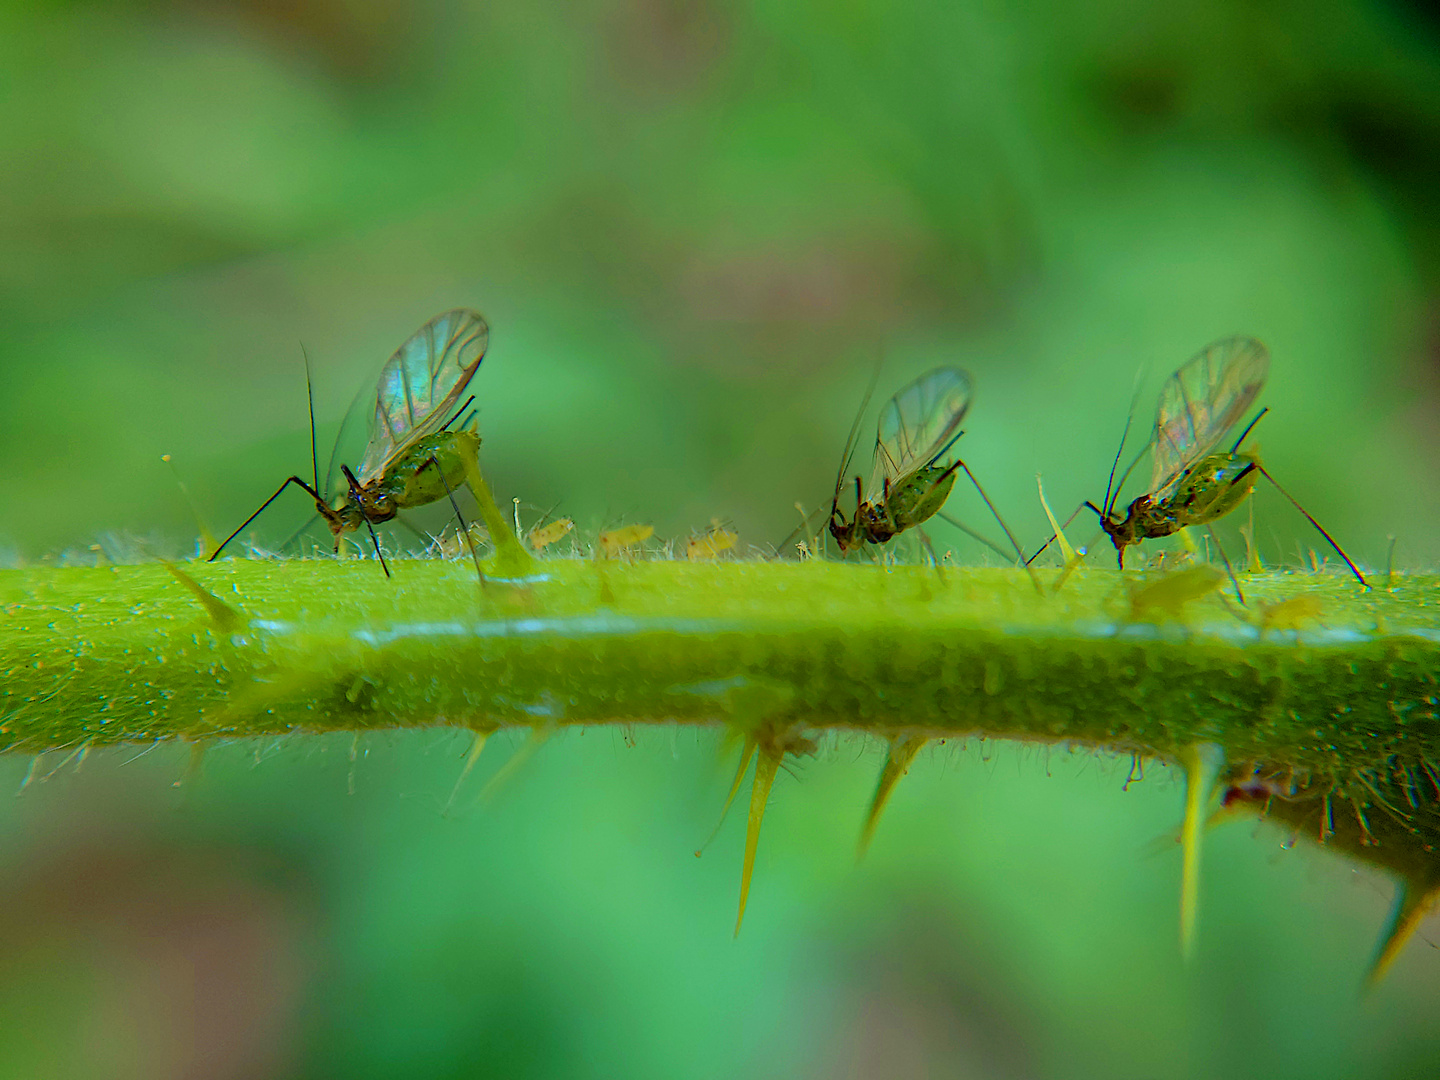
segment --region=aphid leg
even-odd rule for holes
[[[991,550],[1008,563],[1013,561],[1012,553],[977,530],[973,529],[957,519],[941,511],[936,515],[947,523],[965,533]]]
[[[919,752],[928,741],[926,737],[916,734],[907,734],[894,737],[890,741],[887,759],[883,768],[865,821],[862,828],[857,847],[857,861],[863,858],[869,846],[881,815],[899,780],[908,773],[908,769]]]
[[[737,938],[740,931],[746,907],[760,831],[770,791],[784,753],[783,749],[770,745],[761,745],[759,750],[752,786],[739,902],[735,932]]]
[[[1237,452],[1240,445],[1258,423],[1269,411],[1268,405],[1260,411],[1243,430],[1232,446],[1230,453],[1233,455]]]
[[[341,471],[349,485],[351,497],[357,505],[364,505],[361,496],[361,485],[348,465],[342,464]],[[385,560],[373,524],[369,518],[362,515],[378,559],[387,578],[392,577]],[[341,537],[341,532],[338,528],[335,532],[336,546],[336,552],[338,555]],[[322,505],[317,502],[317,509]]]
[[[1246,603],[1242,590],[1227,555],[1212,526],[1207,524],[1207,531],[1216,548],[1219,553],[1227,574],[1235,590],[1238,601],[1242,606]]]
[[[275,493],[271,496],[216,548],[214,552],[208,557],[207,561],[214,561],[228,544],[279,497],[286,487],[292,483],[297,485],[314,499],[318,507],[323,506],[323,501],[316,490],[297,476],[292,476],[282,483]]]
[[[1386,579],[1388,588],[1394,588],[1394,556],[1397,539],[1396,535],[1390,535],[1388,539]]]
[[[1409,939],[1415,934],[1420,924],[1440,897],[1440,887],[1423,888],[1402,879],[1397,883],[1394,907],[1375,958],[1365,979],[1366,990],[1375,987],[1384,977]]]
[[[1254,467],[1314,526],[1343,560],[1362,586],[1368,587],[1366,580],[1352,561],[1323,527],[1286,490],[1279,485],[1263,466],[1256,463]],[[1238,482],[1244,474],[1243,470],[1234,482]]]
[[[1263,567],[1259,555],[1254,523],[1254,500],[1250,499],[1247,506],[1249,517],[1247,526],[1242,526],[1240,530],[1246,542],[1247,572],[1252,574],[1263,572]]]
[[[1213,742],[1184,747],[1178,758],[1186,771],[1187,790],[1184,822],[1182,828],[1183,861],[1180,918],[1181,952],[1188,961],[1193,953],[1197,920],[1200,859],[1204,823],[1216,789],[1218,778],[1224,764],[1224,750]]]
[[[916,526],[915,529],[924,548],[928,555],[942,585],[944,584],[945,578],[940,561],[932,542],[922,526]]]
[[[375,531],[373,525],[368,518],[365,518],[365,524],[372,540],[373,547],[380,562],[384,573],[388,579],[392,576],[385,560],[378,540],[378,536]]]
[[[437,472],[445,489],[470,554],[481,586],[485,587],[486,579],[467,524],[461,512],[454,494],[437,459],[433,455],[417,469],[417,475],[420,470],[433,465]],[[519,513],[518,499],[517,498],[515,511],[518,536]]]
[[[1029,564],[1020,545],[977,479],[962,459],[957,462],[959,468],[963,469],[994,518],[1001,527],[1014,550],[1019,565],[1024,568],[1037,592],[1042,595],[1044,590],[1036,574]]]

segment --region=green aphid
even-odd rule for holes
[[[344,533],[367,527],[383,569],[389,575],[373,526],[394,519],[401,510],[423,506],[448,497],[454,504],[453,492],[467,482],[467,460],[474,462],[481,438],[472,430],[449,428],[474,397],[461,404],[462,394],[481,363],[488,344],[488,325],[482,316],[469,309],[456,309],[432,318],[391,356],[380,372],[365,450],[357,467],[336,459],[349,420],[336,444],[323,495],[315,455],[313,401],[311,407],[312,485],[293,475],[213,552],[211,561],[293,482],[313,498],[317,513],[331,529],[337,553]]]
[[[846,443],[832,499],[829,530],[844,554],[859,549],[866,543],[883,544],[905,531],[915,527],[928,548],[929,540],[919,526],[940,513],[955,484],[957,470],[964,469],[1009,538],[1022,563],[1025,556],[963,460],[940,463],[962,434],[960,425],[969,408],[972,394],[971,376],[957,367],[940,367],[927,372],[897,392],[881,411],[874,450],[872,479],[868,499],[859,476],[855,476],[856,511],[848,520],[838,504],[854,452],[860,417],[856,419]],[[1009,553],[953,519],[940,515],[1009,559]]]
[[[1329,542],[1363,586],[1365,579],[1342,549],[1308,512],[1273,479],[1254,452],[1240,452],[1239,447],[1266,410],[1262,410],[1241,433],[1228,452],[1215,449],[1260,394],[1268,373],[1269,351],[1260,341],[1237,335],[1214,343],[1182,365],[1165,383],[1159,401],[1153,442],[1153,474],[1148,491],[1131,502],[1123,518],[1115,510],[1122,487],[1135,463],[1114,483],[1115,465],[1102,507],[1084,503],[1096,513],[1115,547],[1123,570],[1125,548],[1144,540],[1169,536],[1189,526],[1208,525],[1236,509],[1250,494],[1263,474]]]

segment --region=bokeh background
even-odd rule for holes
[[[1426,5],[1358,1],[1062,4],[133,0],[0,6],[0,552],[5,562],[193,550],[196,523],[161,455],[170,453],[202,516],[225,532],[291,472],[308,472],[302,342],[314,366],[322,458],[342,413],[401,339],[451,306],[479,308],[493,325],[479,392],[484,465],[500,496],[558,510],[584,529],[653,521],[661,538],[732,520],[745,544],[777,544],[807,509],[828,498],[843,437],[878,361],[882,392],[938,362],[975,372],[977,400],[962,446],[1028,544],[1045,536],[1033,476],[1041,470],[1057,511],[1098,496],[1136,384],[1143,427],[1162,378],[1211,338],[1249,332],[1273,350],[1271,414],[1256,433],[1271,467],[1364,565],[1440,562],[1440,28]],[[441,813],[467,744],[449,733],[219,747],[191,773],[182,750],[41,760],[18,798],[0,805],[0,1076],[1420,1077],[1440,1074],[1440,957],[1414,944],[1387,984],[1363,1005],[1357,991],[1391,887],[1283,837],[1240,825],[1208,847],[1201,950],[1184,968],[1175,941],[1179,787],[1164,769],[1122,791],[1128,763],[1010,745],[951,745],[923,758],[897,796],[868,860],[851,859],[880,751],[852,742],[782,778],[772,802],[744,936],[730,939],[743,825],[738,814],[700,860],[727,778],[715,739],[686,732],[576,732],[548,744],[493,804]],[[1274,492],[1261,491],[1256,530],[1268,560],[1294,562],[1317,541]],[[277,544],[306,518],[295,495],[256,530]],[[0,784],[19,791],[30,763],[0,761]],[[972,542],[941,527],[936,542],[977,560]],[[974,518],[975,498],[958,488],[951,509]]]

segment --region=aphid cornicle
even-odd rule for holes
[[[344,533],[365,527],[370,531],[377,555],[389,575],[372,525],[394,519],[400,510],[422,506],[449,497],[467,481],[465,457],[475,458],[480,440],[473,430],[449,428],[462,409],[461,396],[480,364],[488,344],[488,326],[483,317],[473,310],[455,309],[432,318],[391,356],[380,372],[366,446],[357,468],[338,462],[343,484],[334,482],[335,460],[326,484],[331,496],[328,502],[320,488],[314,442],[313,402],[311,408],[313,486],[292,475],[213,552],[211,561],[293,482],[313,498],[316,510],[331,530],[337,553]]]
[[[958,469],[965,471],[1024,562],[1020,547],[962,459],[948,464],[939,463],[963,433],[959,429],[972,399],[972,382],[968,372],[949,366],[932,369],[902,388],[883,406],[878,424],[868,500],[859,475],[855,476],[856,506],[854,516],[847,520],[839,505],[854,450],[860,419],[858,415],[848,437],[837,476],[828,528],[843,554],[856,550],[867,543],[882,544],[939,514],[954,486]],[[948,516],[950,522],[1008,558],[1006,551]],[[920,531],[928,548],[928,538]]]
[[[1265,409],[1246,426],[1229,450],[1216,452],[1216,447],[1260,395],[1268,373],[1269,351],[1260,341],[1238,335],[1215,342],[1185,363],[1166,381],[1160,396],[1153,439],[1153,471],[1148,491],[1131,502],[1123,518],[1114,511],[1129,468],[1116,485],[1113,464],[1103,507],[1084,504],[1097,513],[1104,530],[1113,542],[1122,570],[1125,548],[1144,540],[1169,536],[1188,526],[1208,525],[1236,509],[1252,492],[1261,475],[1270,481],[1329,542],[1363,586],[1365,580],[1352,561],[1316,520],[1268,474],[1257,454],[1238,449]]]

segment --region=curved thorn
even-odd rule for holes
[[[1433,887],[1427,890],[1414,887],[1411,883],[1401,880],[1397,885],[1394,905],[1379,948],[1365,979],[1365,990],[1371,990],[1384,978],[1407,942],[1416,932],[1420,924],[1440,896],[1440,887]]]
[[[694,855],[699,858],[718,833],[739,790],[751,758],[757,746],[757,742],[753,735],[748,735],[743,746],[739,764],[731,787],[723,805],[719,820],[711,833]]]
[[[552,734],[549,728],[534,728],[526,741],[496,773],[476,797],[476,803],[487,803],[492,800],[500,788],[527,762]]]
[[[1198,912],[1198,897],[1201,843],[1208,813],[1224,763],[1224,750],[1215,743],[1201,743],[1184,748],[1178,758],[1186,771],[1187,791],[1182,836],[1183,861],[1180,918],[1181,948],[1187,962],[1193,955]]]
[[[735,937],[739,934],[746,907],[760,830],[769,794],[784,752],[767,745],[759,750],[752,786],[739,904],[735,929]]]
[[[474,734],[473,743],[461,772],[458,777],[442,812],[442,817],[448,815],[465,780],[473,769],[485,746],[491,733],[487,730],[476,730]]]
[[[928,741],[927,737],[915,734],[907,734],[895,737],[891,740],[886,761],[879,778],[876,789],[859,838],[857,849],[857,861],[863,858],[869,846],[881,815],[897,783],[908,771],[916,756]]]

